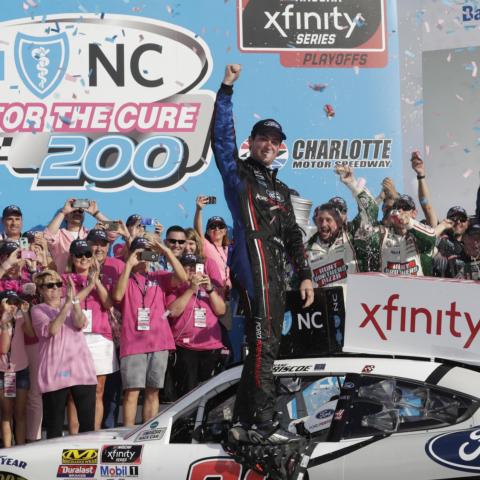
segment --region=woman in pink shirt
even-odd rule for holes
[[[187,254],[179,258],[188,276],[188,282],[184,283],[167,296],[167,304],[170,314],[172,331],[176,346],[176,355],[175,376],[178,383],[178,395],[183,395],[195,387],[198,383],[206,380],[212,376],[216,365],[219,359],[220,352],[223,347],[221,329],[217,317],[225,313],[225,304],[220,294],[212,284],[210,277],[206,274],[196,271],[199,260],[195,255]]]
[[[11,425],[15,417],[15,445],[25,444],[26,428],[26,405],[29,386],[28,360],[24,340],[24,333],[30,336],[34,335],[28,311],[30,304],[22,301],[14,290],[5,290],[0,293],[0,342],[1,346],[0,365],[0,380],[1,420],[3,443],[4,448],[12,447],[12,434]]]
[[[34,280],[43,302],[33,307],[31,311],[32,323],[39,342],[39,363],[38,382],[45,406],[47,438],[61,437],[63,424],[67,394],[71,391],[77,411],[80,432],[93,431],[95,422],[95,393],[97,380],[93,361],[82,331],[87,321],[82,311],[73,281],[69,279],[66,296],[62,298],[63,281],[57,272],[52,270],[45,270],[35,276]],[[78,295],[85,296],[85,291],[80,291]]]
[[[97,377],[96,398],[95,431],[100,429],[103,416],[103,398],[106,375],[118,371],[118,365],[108,313],[112,305],[109,292],[100,279],[100,267],[94,258],[90,243],[84,240],[74,240],[70,246],[70,256],[67,263],[66,272],[63,276],[64,282],[71,278],[77,291],[81,291],[78,296],[82,310],[87,319],[87,324],[83,330],[95,367]],[[69,407],[70,433],[76,433],[76,422],[73,401],[69,398]]]
[[[232,286],[230,279],[230,270],[227,263],[229,242],[226,223],[222,217],[215,216],[208,219],[205,236],[203,232],[202,215],[202,208],[208,204],[209,197],[205,196],[198,196],[196,202],[196,210],[194,220],[194,227],[197,232],[203,241],[203,250],[205,257],[215,261],[222,276],[225,298],[229,299],[229,292]]]

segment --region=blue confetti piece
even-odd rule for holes
[[[424,100],[422,98],[421,100],[417,100],[414,104],[414,106],[420,106],[424,104]]]
[[[115,43],[117,36],[118,35],[115,35],[111,37],[106,37],[105,40],[111,43]]]
[[[415,54],[412,52],[408,50],[405,50],[405,55],[411,58],[415,58]]]
[[[103,20],[105,16],[105,12],[102,12],[100,16],[101,19]]]
[[[93,68],[91,68],[88,73],[88,78],[90,78],[90,76],[91,76],[93,72]]]
[[[469,154],[470,152],[471,151],[467,148],[465,148],[463,149],[465,154]]]
[[[63,123],[67,125],[70,125],[72,123],[72,119],[70,117],[64,116],[59,116],[59,117],[62,122]]]
[[[12,90],[18,90],[19,88],[19,86],[17,85],[11,85],[8,87]]]

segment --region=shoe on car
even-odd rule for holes
[[[280,426],[279,422],[269,421],[253,426],[248,432],[248,437],[251,443],[266,445],[281,445],[304,441],[303,437],[295,433],[290,432],[284,429]]]

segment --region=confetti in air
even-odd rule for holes
[[[328,84],[318,83],[308,83],[308,87],[312,90],[318,92],[322,92],[327,88]]]
[[[463,176],[465,179],[469,177],[473,172],[473,170],[471,169],[466,170],[463,174]]]

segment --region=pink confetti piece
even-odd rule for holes
[[[30,8],[29,5],[25,2],[23,2],[22,7],[24,11],[30,10],[28,9]]]
[[[449,55],[447,57],[447,62],[448,62],[450,63],[452,58],[452,54],[450,52]]]
[[[430,146],[427,144],[425,147],[426,156],[428,157],[430,154]]]
[[[255,113],[253,113],[253,117],[257,119],[261,119],[261,116],[259,114]]]
[[[465,179],[469,177],[473,172],[473,170],[471,169],[466,170],[463,174],[463,176]]]
[[[162,317],[165,321],[167,319],[170,314],[170,310],[166,310],[163,315]]]
[[[66,81],[76,82],[77,78],[77,77],[74,76],[67,73],[66,73],[64,77]]]

